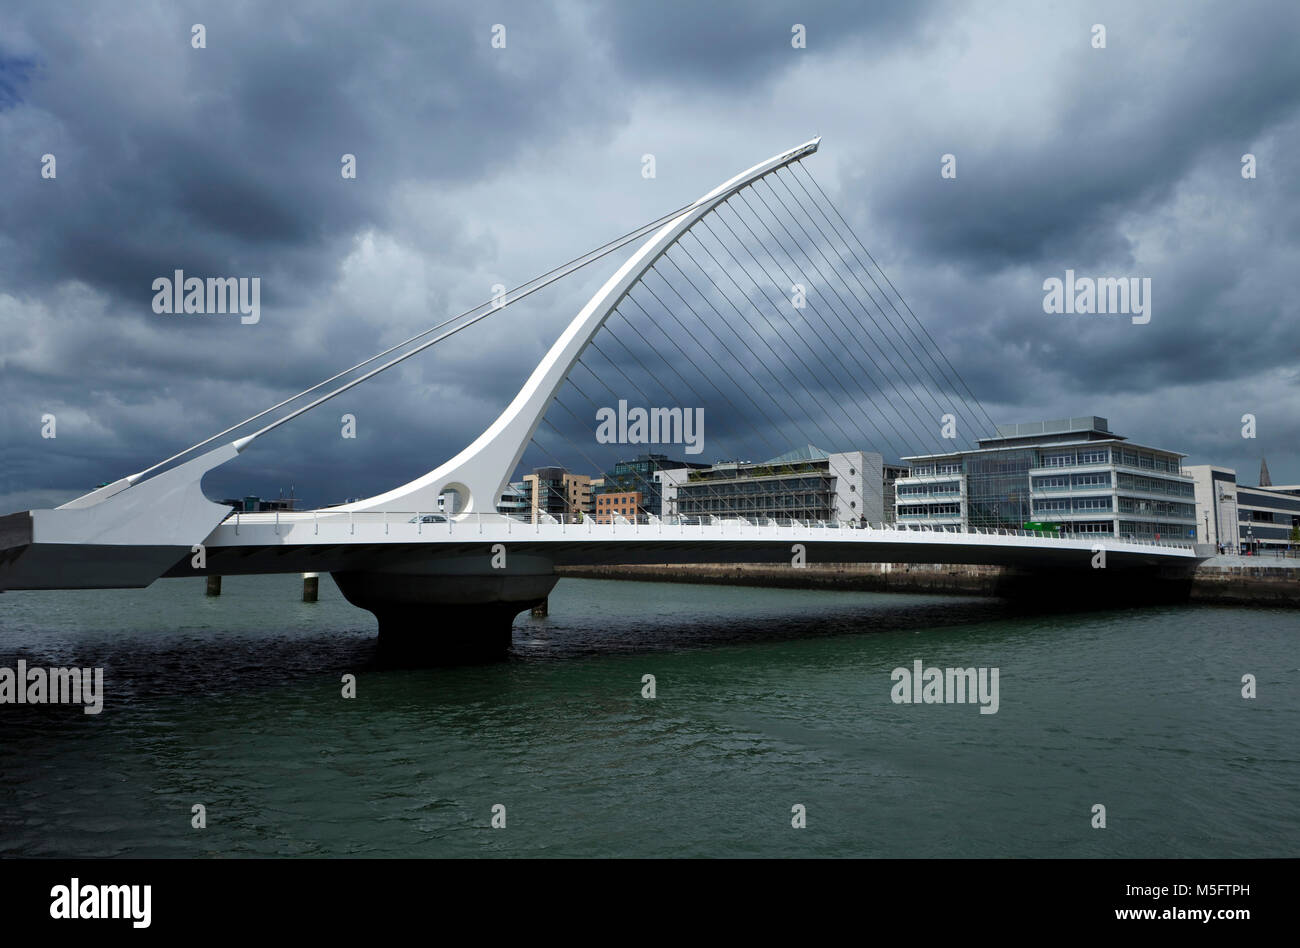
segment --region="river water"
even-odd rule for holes
[[[326,575],[318,604],[302,604],[297,576],[226,577],[223,596],[206,598],[202,580],[164,580],[145,590],[0,594],[0,667],[103,667],[104,710],[89,716],[78,706],[0,704],[0,854],[14,856],[1154,856],[1300,856],[1300,616],[1295,611],[1188,606],[1073,613],[1024,612],[1000,600],[565,579],[550,597],[550,617],[516,619],[511,657],[499,664],[441,669],[395,668],[377,662],[374,618],[346,603]],[[922,666],[998,669],[998,710],[985,714],[976,703],[894,703],[892,670]],[[1254,675],[1258,697],[1242,698],[1242,676]],[[194,804],[206,807],[206,828],[191,826]],[[356,675],[356,697],[342,697],[344,675]],[[1105,806],[1106,828],[1093,828],[1096,804]],[[655,698],[642,697],[645,675],[654,675]],[[796,805],[803,808],[807,828],[791,827]],[[505,827],[492,827],[495,806],[504,807]]]

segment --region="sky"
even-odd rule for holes
[[[1233,468],[1251,484],[1265,456],[1275,484],[1300,482],[1300,319],[1294,281],[1300,269],[1300,8],[1291,2],[1001,3],[556,2],[492,3],[16,3],[0,9],[0,513],[59,504],[99,484],[142,469],[442,320],[688,203],[750,165],[820,135],[819,152],[804,162],[982,406],[976,417],[998,423],[1098,414],[1128,438]],[[434,469],[491,424],[573,316],[619,263],[614,255],[544,290],[269,434],[203,482],[212,498],[293,491],[312,506],[380,492]],[[861,399],[875,369],[828,341],[816,366],[753,355],[764,377],[731,389],[729,368],[750,359],[718,321],[733,354],[653,308],[642,316],[662,334],[642,343],[663,392],[642,392],[632,363],[574,380],[564,419],[542,426],[523,466],[561,462],[590,474],[634,449],[593,443],[594,407],[649,394],[669,405],[705,405],[709,436],[700,459],[762,458],[810,441],[829,450],[921,451],[951,393],[879,387],[886,406]],[[259,278],[260,319],[154,312],[155,279],[186,275]],[[1045,280],[1077,276],[1150,279],[1150,318],[1044,312]],[[672,379],[674,340],[726,364],[700,367],[701,395]],[[595,342],[612,363],[639,345],[613,317]],[[906,403],[909,424],[877,441],[873,424]],[[848,420],[783,418],[787,384],[800,406]],[[813,318],[775,302],[767,314],[809,333]],[[865,320],[845,328],[868,354],[880,332]],[[825,316],[835,305],[819,274],[805,274]],[[356,156],[356,178],[342,176],[342,155]]]

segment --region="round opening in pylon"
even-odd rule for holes
[[[457,483],[444,486],[440,492],[439,499],[440,511],[448,515],[452,515],[464,513],[469,509],[471,498],[470,490],[462,484]]]

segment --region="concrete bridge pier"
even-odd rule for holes
[[[515,616],[544,602],[558,580],[550,560],[538,557],[511,555],[508,568],[492,569],[490,555],[448,559],[442,558],[331,574],[350,603],[373,612],[379,623],[379,653],[384,660],[407,664],[451,664],[503,659],[511,644],[511,630]]]

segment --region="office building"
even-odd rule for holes
[[[1133,443],[1111,431],[1105,418],[1085,417],[997,426],[997,436],[978,440],[976,449],[904,458],[912,464],[910,474],[896,485],[897,522],[937,526],[1023,528],[1028,523],[1044,523],[1063,533],[1193,541],[1197,533],[1193,479],[1181,471],[1183,454]]]
[[[897,481],[910,475],[910,469],[908,465],[900,463],[888,463],[883,465],[883,522],[892,523],[896,521],[896,499]]]
[[[1201,542],[1225,546],[1229,552],[1264,552],[1293,547],[1292,531],[1300,527],[1300,485],[1260,486],[1239,485],[1235,469],[1206,464],[1189,466],[1184,469],[1194,479],[1198,524],[1198,537]],[[1267,468],[1262,465],[1261,480],[1269,480]]]
[[[621,496],[636,493],[641,495],[636,514],[644,519],[647,515],[661,516],[664,506],[662,493],[664,480],[657,476],[661,471],[702,469],[708,466],[673,460],[662,454],[642,454],[631,460],[619,461],[614,468],[599,479],[599,487],[593,487],[593,496],[598,497],[602,494],[616,494]]]
[[[520,519],[531,519],[532,502],[530,484],[526,481],[510,482],[499,499],[497,506],[497,512]]]
[[[674,516],[679,514],[677,503],[678,487],[687,480],[692,470],[701,470],[707,468],[682,468],[661,468],[654,473],[654,479],[659,493],[660,501],[659,509],[655,512],[659,517]]]
[[[674,480],[676,512],[683,516],[760,517],[779,520],[879,522],[885,518],[883,508],[883,461],[879,453],[858,451],[834,454],[811,445],[762,462],[724,462],[688,472],[683,480]]]
[[[541,467],[523,478],[529,501],[530,522],[537,523],[544,515],[569,522],[579,521],[591,509],[590,476],[572,474],[562,467]]]
[[[634,521],[646,513],[644,493],[637,491],[624,491],[622,492],[606,492],[593,496],[592,517],[599,523],[611,523],[617,515],[630,521]]]

